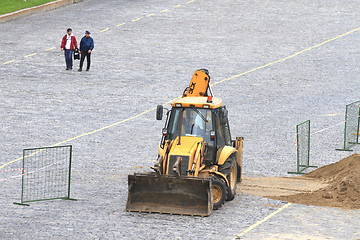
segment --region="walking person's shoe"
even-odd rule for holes
[[[80,68],[77,70],[80,72],[83,70]]]
[[[89,68],[87,68],[86,71],[89,71]]]
[[[69,68],[66,68],[66,70],[69,70]]]

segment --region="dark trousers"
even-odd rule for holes
[[[91,53],[90,51],[90,53],[86,52],[81,52],[80,67],[78,68],[82,69],[85,58],[86,56],[87,60],[87,70],[91,69],[90,68],[91,59],[90,61]]]
[[[73,65],[73,60],[72,58],[74,50],[73,52],[73,50],[65,49],[64,52],[66,64],[66,68],[68,69],[72,69]]]

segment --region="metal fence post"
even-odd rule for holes
[[[318,166],[311,166],[310,163],[310,120],[308,120],[302,123],[301,123],[296,126],[296,137],[297,159],[297,163],[296,172],[287,172],[290,174],[302,174],[304,173],[302,172],[308,168],[315,168]]]
[[[344,141],[343,148],[337,149],[335,150],[342,151],[353,151],[353,150],[349,149],[357,144],[360,144],[359,141],[360,116],[360,101],[357,101],[346,105],[345,117],[344,136]]]

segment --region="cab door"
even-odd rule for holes
[[[229,127],[226,108],[224,106],[219,108],[215,109],[212,110],[212,118],[213,130],[215,133],[215,137],[210,138],[210,141],[207,142],[207,153],[205,157],[205,163],[209,164],[213,164],[216,163],[217,151],[223,147],[226,146],[232,146],[231,141],[230,129]]]
[[[216,137],[216,143],[217,149],[219,149],[225,146],[232,146],[231,141],[231,137],[229,125],[228,121],[227,110],[225,106],[224,106],[215,110],[215,121],[216,127],[215,125]]]

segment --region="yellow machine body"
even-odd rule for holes
[[[171,103],[172,107],[191,107],[209,109],[213,109],[218,108],[222,106],[222,101],[220,98],[212,97],[212,101],[210,102],[208,101],[208,97],[186,97],[175,100],[172,104]]]
[[[206,216],[210,215],[213,209],[219,209],[225,200],[233,200],[236,189],[236,183],[241,180],[243,138],[230,139],[230,132],[227,120],[227,111],[223,105],[222,100],[208,95],[210,77],[207,70],[201,69],[194,72],[189,86],[185,90],[182,98],[175,101],[171,104],[172,110],[168,112],[167,120],[163,132],[163,138],[158,148],[158,158],[156,164],[151,168],[156,172],[148,173],[137,173],[128,176],[129,191],[128,192],[127,211],[149,212]]]

